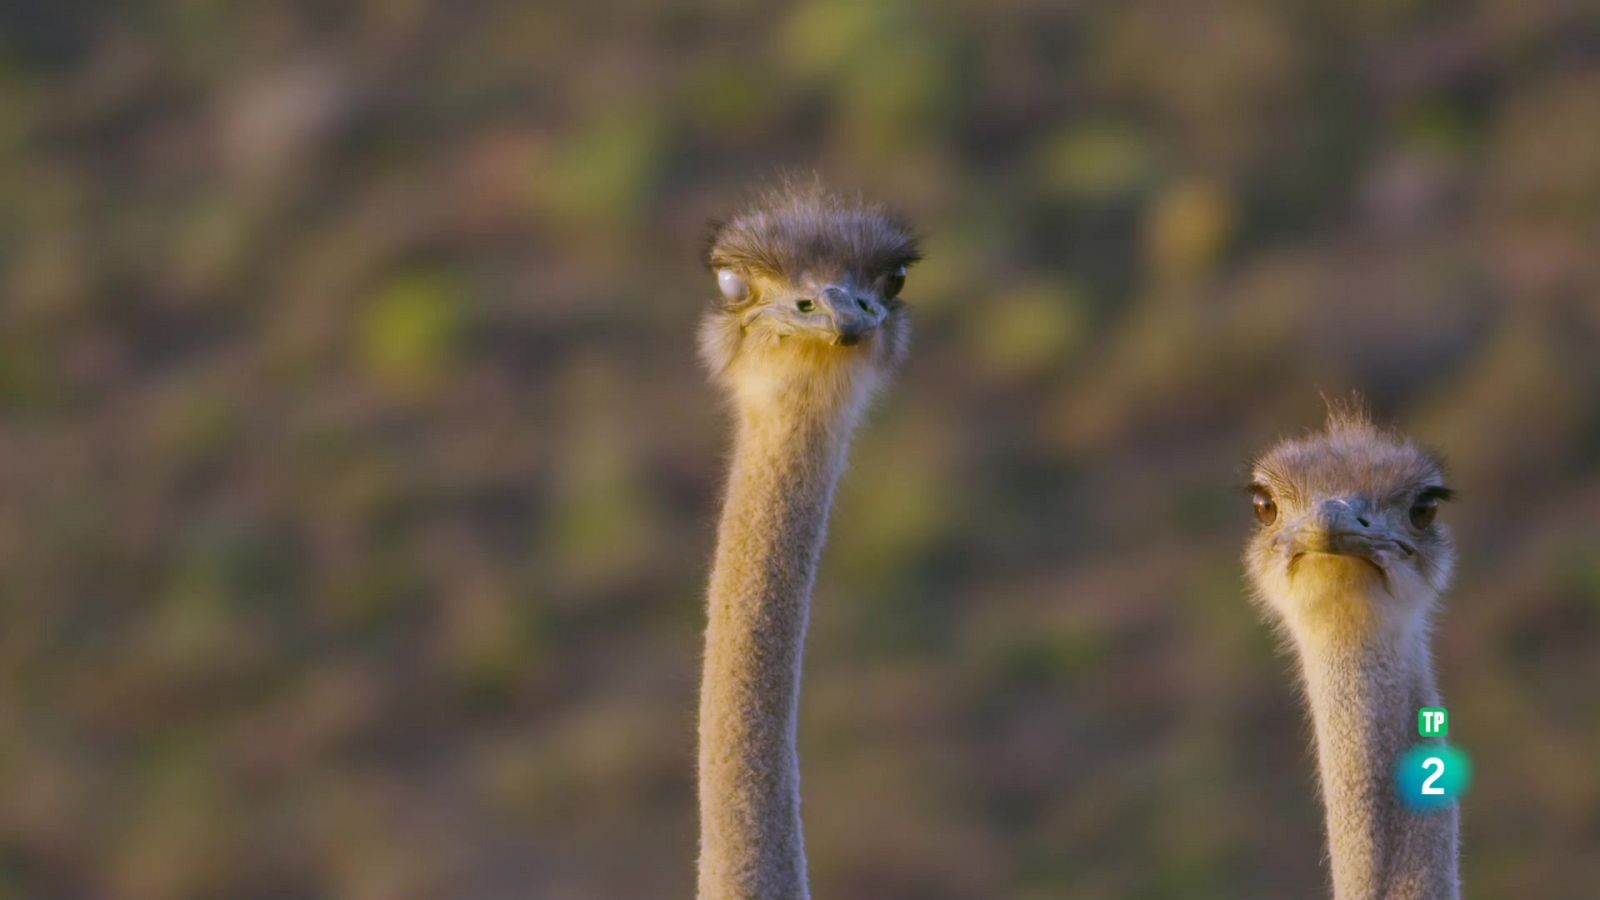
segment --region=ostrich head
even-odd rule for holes
[[[1450,498],[1439,459],[1401,435],[1375,427],[1363,408],[1333,406],[1324,431],[1278,444],[1254,462],[1250,492],[1259,526],[1247,545],[1245,561],[1256,595],[1293,634],[1350,641],[1408,633],[1425,623],[1452,574],[1454,551],[1450,533],[1435,517],[1439,503]]]
[[[740,396],[788,396],[795,387],[824,388],[840,399],[868,392],[903,357],[910,333],[900,293],[909,267],[920,258],[916,240],[904,224],[877,206],[833,195],[814,185],[787,186],[761,197],[756,204],[715,228],[706,261],[717,281],[718,297],[703,319],[700,334],[701,355],[717,380]]]

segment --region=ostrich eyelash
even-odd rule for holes
[[[1455,499],[1457,495],[1456,490],[1443,486],[1430,486],[1422,490],[1418,495],[1418,500],[1433,500],[1445,502]]]

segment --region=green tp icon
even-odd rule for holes
[[[1419,709],[1418,716],[1418,733],[1424,737],[1445,737],[1448,733],[1448,713],[1445,708],[1437,707],[1427,707]]]

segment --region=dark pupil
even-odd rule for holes
[[[1410,516],[1412,523],[1415,527],[1422,528],[1428,526],[1434,520],[1437,510],[1437,504],[1430,500],[1423,500],[1414,504],[1410,511]]]
[[[886,278],[884,291],[886,298],[892,298],[898,295],[905,283],[905,276],[897,273],[892,273]]]

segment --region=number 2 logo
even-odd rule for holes
[[[1421,767],[1425,770],[1431,770],[1432,774],[1423,781],[1419,792],[1424,795],[1444,795],[1446,790],[1434,784],[1443,776],[1445,769],[1444,761],[1438,756],[1430,756],[1422,761]]]
[[[1457,748],[1446,744],[1427,743],[1414,745],[1395,762],[1394,785],[1400,801],[1413,811],[1424,812],[1446,809],[1457,803],[1471,785],[1473,767],[1469,756]]]

